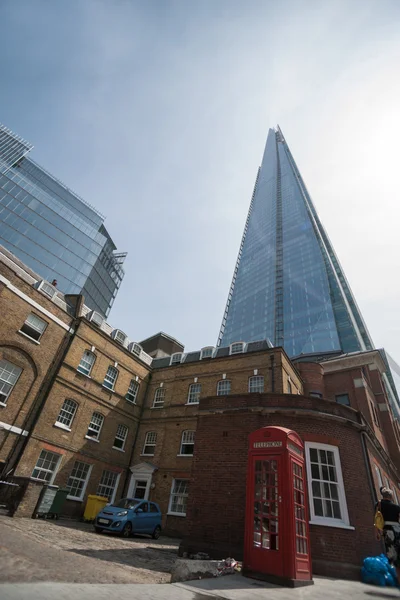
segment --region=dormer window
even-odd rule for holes
[[[142,347],[139,344],[132,342],[129,346],[130,351],[137,356],[141,356],[140,355],[142,351]]]
[[[214,353],[215,348],[213,347],[205,347],[201,349],[201,353],[200,358],[202,360],[208,358],[212,358]]]
[[[230,355],[239,354],[239,353],[243,353],[245,348],[245,343],[243,342],[235,342],[230,345]]]
[[[97,326],[100,327],[103,325],[104,319],[101,314],[95,311],[93,311],[90,313],[89,320]]]
[[[52,299],[55,295],[57,291],[55,287],[43,279],[39,284],[37,289],[44,293],[47,296]]]
[[[183,353],[176,353],[171,355],[170,365],[179,364],[182,362]]]
[[[113,339],[123,345],[124,345],[125,342],[127,338],[126,334],[120,330],[116,329],[114,331],[113,329],[112,335]]]

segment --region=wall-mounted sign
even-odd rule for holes
[[[254,442],[253,447],[254,448],[259,448],[278,447],[282,447],[282,441],[272,441],[268,442]]]

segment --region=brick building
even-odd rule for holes
[[[139,343],[131,342],[123,331],[111,327],[96,312],[90,312],[81,296],[62,296],[50,283],[41,280],[14,257],[0,247],[0,307],[4,318],[0,330],[0,470],[6,475],[32,482],[30,514],[42,482],[68,487],[70,492],[65,510],[68,515],[81,516],[89,493],[105,494],[111,501],[125,495],[149,499],[161,504],[164,532],[184,538],[180,550],[204,550],[219,556],[230,554],[240,559],[243,544],[248,438],[252,431],[271,424],[295,430],[305,442],[311,524],[311,547],[314,573],[356,577],[364,555],[380,551],[372,529],[373,506],[381,485],[390,485],[400,501],[399,484],[400,479],[399,428],[388,401],[385,384],[385,363],[377,350],[330,357],[304,357],[292,362],[281,348],[273,348],[269,342],[235,343],[226,348],[205,347],[201,351],[185,353],[181,343],[162,332]]]
[[[65,510],[68,515],[81,516],[88,493],[104,494],[111,500],[122,494],[126,483],[143,402],[150,374],[151,359],[137,343],[131,342],[121,330],[114,329],[97,314],[83,305],[83,296],[64,296],[47,282],[43,282],[2,247],[0,253],[0,309],[7,318],[3,320],[0,333],[0,450],[1,472],[5,475],[68,487],[70,491]]]

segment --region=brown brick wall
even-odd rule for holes
[[[21,368],[22,372],[9,397],[6,406],[0,406],[0,421],[23,430],[29,429],[29,424],[38,394],[43,390],[47,383],[49,369],[54,365],[55,358],[64,342],[69,335],[68,331],[12,290],[2,285],[0,291],[0,314],[7,317],[2,319],[0,334],[0,359],[5,359]],[[73,319],[66,313],[42,294],[20,278],[8,267],[0,261],[0,273],[5,277],[23,294],[59,319],[67,326],[71,326]],[[41,338],[39,344],[18,332],[31,312],[47,323],[47,327]],[[11,432],[3,432],[0,441],[0,462],[6,462],[19,436]]]
[[[224,552],[235,551],[238,557],[243,544],[248,438],[250,432],[267,425],[277,425],[294,429],[305,440],[318,436],[319,442],[324,438],[326,443],[338,442],[350,521],[355,531],[312,525],[310,534],[315,572],[323,573],[328,565],[331,574],[338,573],[354,575],[364,557],[379,550],[374,537],[372,524],[373,514],[373,500],[369,487],[359,431],[345,422],[333,420],[321,414],[302,416],[299,412],[294,416],[286,412],[264,414],[251,412],[244,408],[217,414],[203,414],[199,416],[189,500],[188,531],[187,547],[215,548],[217,554],[223,545]],[[299,397],[298,403],[307,406],[309,401]],[[325,403],[330,407],[337,409],[337,405]],[[226,401],[226,408],[231,407],[231,401]],[[350,420],[355,415],[348,409]],[[351,566],[346,573],[346,564]]]

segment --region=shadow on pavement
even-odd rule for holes
[[[400,594],[398,593],[388,593],[377,591],[369,591],[369,590],[365,592],[365,595],[371,596],[377,598],[395,598],[399,600],[400,596]]]
[[[164,573],[170,573],[178,552],[168,551],[169,557],[165,552],[161,552],[156,548],[149,549],[147,548],[133,548],[91,549],[69,549],[65,551],[108,562],[111,569],[111,563],[118,564],[138,569],[144,569]]]

